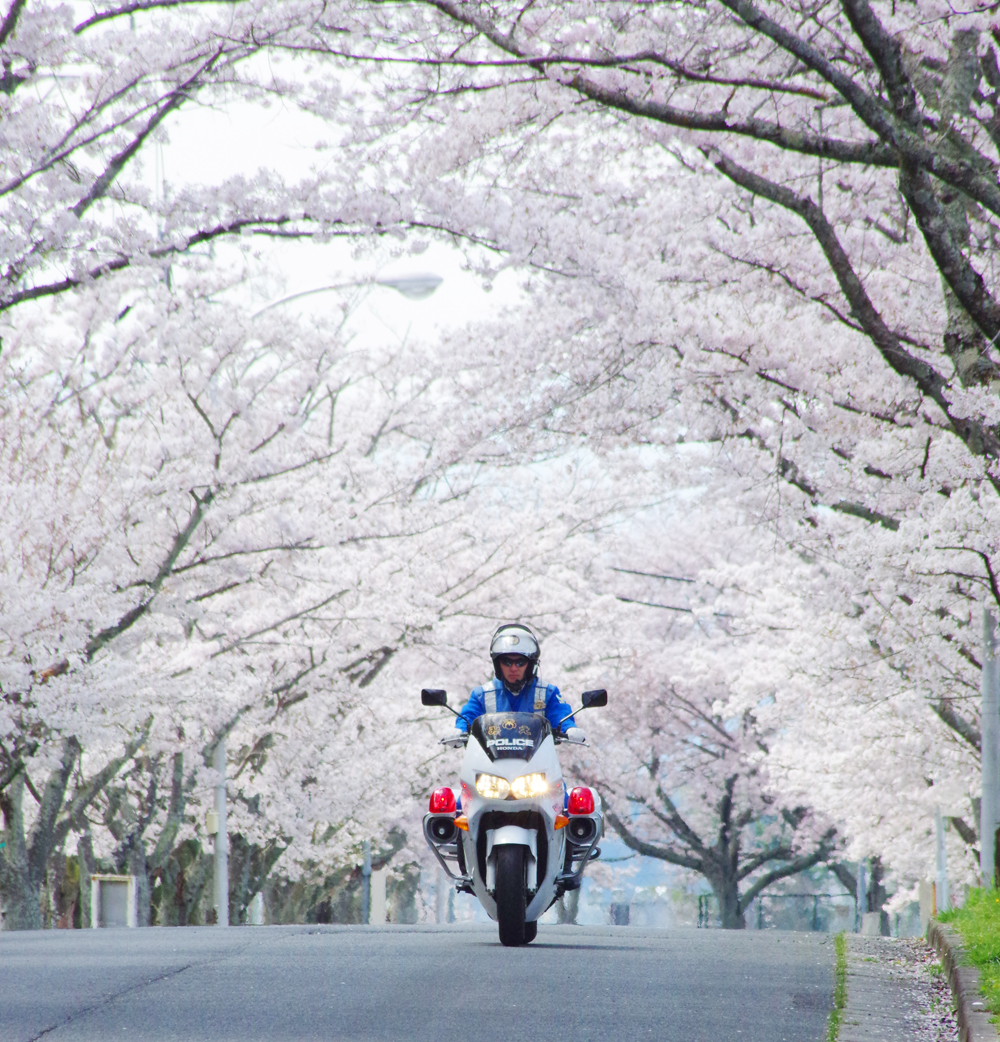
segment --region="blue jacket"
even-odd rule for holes
[[[487,711],[485,698],[487,690],[496,692],[496,712],[540,712],[544,709],[545,716],[552,727],[566,729],[575,725],[570,706],[562,699],[558,688],[536,677],[517,694],[512,693],[499,679],[474,689],[456,721],[456,727],[467,732],[475,719]]]

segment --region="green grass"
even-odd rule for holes
[[[938,919],[951,925],[961,936],[970,962],[980,970],[982,991],[987,1005],[995,1019],[1000,1015],[1000,893],[992,890],[971,890],[964,906],[940,914]]]
[[[846,938],[845,933],[841,932],[834,938],[836,956],[834,1002],[834,1007],[830,1013],[828,1033],[828,1042],[837,1042],[847,998],[846,971],[847,964],[846,951]]]

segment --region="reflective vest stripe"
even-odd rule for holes
[[[494,679],[488,683],[483,685],[484,708],[486,713],[497,713],[497,696],[501,687],[501,683],[498,679]],[[542,694],[543,703],[547,702],[547,693],[548,683],[541,679],[537,679],[534,690],[536,701],[540,690]],[[533,710],[538,715],[545,717],[544,703],[541,710]]]
[[[537,677],[534,695],[535,703],[542,701],[542,709],[533,709],[534,713],[543,719],[547,718],[546,717],[547,690],[548,686],[547,682]]]
[[[499,681],[495,679],[487,685],[484,685],[484,704],[486,713],[497,713],[497,696]]]

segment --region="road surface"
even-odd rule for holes
[[[303,926],[61,931],[0,934],[0,1042],[133,1042],[320,1042],[585,1042],[602,1040],[708,1042],[822,1042],[832,999],[834,956],[832,937],[823,934],[555,926],[541,927],[535,944],[507,950],[497,942],[495,926],[355,927]]]

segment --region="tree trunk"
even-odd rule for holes
[[[140,927],[150,926],[151,902],[151,890],[148,876],[144,842],[141,836],[135,835],[133,844],[129,852],[128,863],[128,872],[136,878],[136,925]]]
[[[23,812],[24,776],[22,772],[14,778],[0,799],[3,813],[3,834],[6,846],[0,853],[0,894],[5,914],[4,927],[8,930],[43,929],[38,882],[32,878],[28,848],[26,843]]]
[[[205,895],[206,887],[210,890],[213,877],[214,859],[211,852],[202,852],[198,840],[188,840],[190,861],[183,867],[179,876],[179,884],[174,892],[180,905],[178,912],[179,925],[202,925],[202,900]]]
[[[96,870],[96,865],[93,850],[91,833],[88,828],[78,839],[78,855],[80,870],[80,927],[84,929],[92,927],[91,878]]]
[[[882,912],[888,899],[888,894],[883,883],[884,873],[880,858],[876,856],[871,858],[870,873],[870,881],[866,898],[867,912]]]
[[[743,911],[741,906],[738,881],[735,875],[725,873],[707,877],[719,905],[720,919],[720,924],[723,929],[734,930],[740,930],[745,929],[746,925]]]
[[[941,281],[946,308],[947,324],[943,339],[945,351],[954,363],[956,372],[963,387],[982,386],[996,377],[995,366],[990,362],[987,340],[942,274]],[[977,53],[979,34],[976,30],[959,30],[954,34],[939,98],[928,98],[932,106],[937,100],[941,111],[940,135],[944,138],[955,120],[967,117],[982,75]],[[969,202],[960,192],[943,192],[941,202],[948,231],[953,241],[967,257],[970,248]],[[918,75],[916,84],[926,87]]]
[[[44,925],[41,910],[41,894],[52,855],[62,847],[71,829],[82,821],[85,810],[142,743],[149,731],[145,731],[127,744],[124,755],[109,762],[95,775],[80,786],[75,797],[67,804],[66,795],[72,773],[81,753],[81,746],[75,737],[63,738],[60,763],[50,773],[40,797],[38,811],[29,834],[25,835],[23,800],[26,778],[23,771],[11,780],[6,790],[0,794],[0,808],[3,812],[5,848],[0,853],[0,895],[6,910],[7,926],[11,929],[41,929]]]
[[[262,890],[268,876],[288,845],[272,839],[263,847],[248,842],[241,833],[231,833],[229,839],[229,906],[230,924],[246,923],[249,904],[255,895]]]

